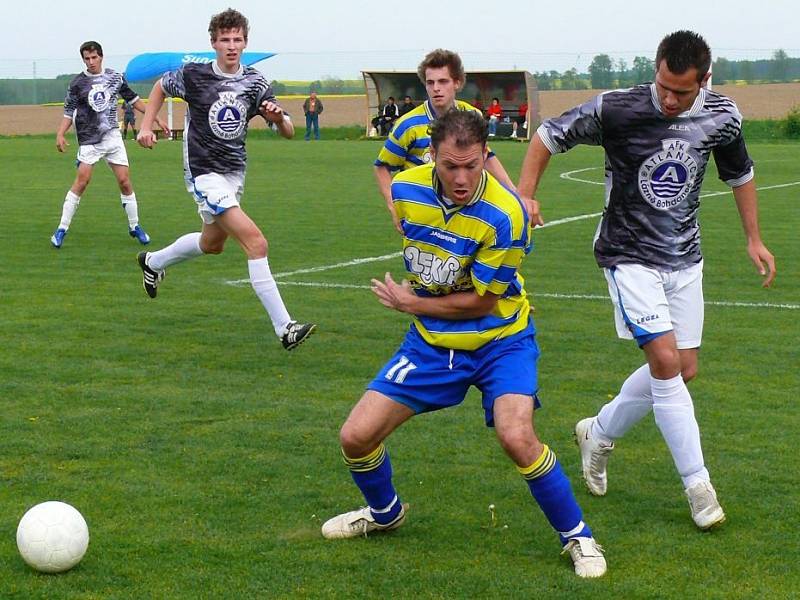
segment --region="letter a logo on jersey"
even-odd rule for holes
[[[238,138],[243,132],[246,122],[247,109],[243,103],[238,100],[234,92],[223,92],[215,103],[213,103],[209,110],[209,124],[214,134],[221,139],[229,140]]]
[[[698,170],[698,164],[693,155],[690,145],[686,140],[676,139],[662,140],[662,149],[649,157],[643,162],[639,170],[638,179],[638,186],[642,197],[658,210],[667,211],[684,201],[694,187]]]
[[[109,104],[110,96],[105,84],[94,84],[89,92],[87,100],[91,108],[96,112],[102,112],[109,108]]]

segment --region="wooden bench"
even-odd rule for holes
[[[180,127],[176,127],[171,130],[171,137],[167,137],[162,129],[158,128],[153,130],[155,135],[156,135],[157,139],[167,139],[178,140],[183,138],[184,133],[184,129]]]

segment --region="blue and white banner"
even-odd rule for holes
[[[156,78],[168,71],[175,70],[188,63],[211,63],[216,57],[216,52],[199,52],[191,53],[169,52],[158,52],[156,53],[145,53],[135,56],[128,64],[125,71],[126,79],[130,82],[144,81]],[[275,53],[255,52],[243,52],[241,63],[250,66],[275,55]]]

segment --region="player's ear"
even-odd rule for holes
[[[703,77],[700,83],[700,87],[703,88],[707,87],[708,82],[712,75],[711,71],[708,71]]]

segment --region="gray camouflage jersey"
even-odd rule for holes
[[[265,99],[277,103],[270,85],[261,73],[250,67],[242,67],[237,74],[224,74],[214,62],[203,64],[189,63],[175,71],[164,74],[161,79],[162,88],[167,95],[182,98],[188,103],[184,141],[184,162],[187,182],[198,176],[212,173],[223,174],[240,172],[244,174],[246,167],[246,153],[245,142],[249,120],[258,114],[258,108]]]
[[[594,243],[595,256],[600,267],[611,267],[623,263],[637,263],[669,271],[680,270],[702,260],[698,219],[699,195],[709,158],[713,153],[720,179],[733,188],[740,186],[753,179],[753,163],[748,154],[741,132],[742,118],[733,100],[702,88],[691,108],[673,119],[663,115],[654,84],[643,84],[630,89],[607,92],[542,124],[537,132],[550,153],[564,152],[578,144],[601,145],[605,150],[605,208]]]
[[[64,116],[73,120],[79,144],[84,145],[98,144],[109,130],[118,130],[117,112],[118,108],[118,96],[133,104],[140,98],[128,85],[123,75],[111,69],[105,69],[96,76],[85,71],[74,78],[70,83],[64,103]]]

